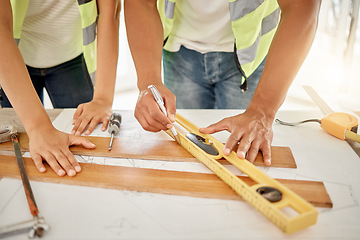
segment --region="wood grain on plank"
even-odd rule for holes
[[[30,180],[63,184],[75,185],[123,190],[155,193],[196,197],[222,199],[241,200],[241,197],[236,194],[232,189],[214,174],[197,173],[173,171],[137,168],[80,163],[83,170],[74,177],[70,177],[66,176],[62,177],[57,176],[46,163],[47,171],[41,174],[36,168],[31,158],[24,158],[24,160]],[[331,200],[322,182],[294,180],[288,180],[276,179],[281,183],[315,206],[322,207],[331,208],[332,204]],[[0,155],[0,177],[20,178],[15,156],[4,156]],[[250,186],[256,183],[247,177],[239,177]]]
[[[96,145],[96,149],[86,149],[81,146],[75,146],[69,147],[73,154],[91,156],[115,157],[124,158],[144,159],[157,160],[178,161],[197,162],[199,161],[195,158],[182,147],[174,141],[170,140],[139,139],[123,138],[114,138],[113,146],[111,151],[108,150],[108,147],[110,139],[103,137],[90,137],[85,137]],[[297,168],[296,163],[289,147],[271,146],[272,154],[272,162],[271,167],[286,168]],[[20,145],[22,151],[29,151],[29,140],[27,134],[23,133],[20,133]],[[8,142],[0,144],[0,150],[13,151],[12,143]],[[265,166],[261,152],[259,153],[254,163],[257,166]],[[224,159],[219,161],[223,164],[228,164],[226,160]]]

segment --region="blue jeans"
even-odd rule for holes
[[[54,108],[76,108],[79,104],[91,101],[93,97],[93,85],[91,81],[84,62],[83,61],[83,56],[82,54],[77,57],[67,62],[61,64],[54,67],[42,69],[27,66],[28,71],[34,87],[42,103],[43,101],[43,91],[45,87],[47,91]],[[0,94],[2,96],[1,107],[12,107],[2,88]]]
[[[210,52],[203,54],[193,50],[188,49],[182,46],[178,52],[171,52],[163,50],[164,83],[166,87],[174,93],[176,97],[176,104],[177,108],[196,109],[246,109],[249,105],[262,73],[265,61],[263,61],[255,72],[249,77],[247,82],[248,90],[243,93],[240,88],[242,76],[236,65],[233,52]]]

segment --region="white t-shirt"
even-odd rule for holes
[[[41,68],[46,68],[55,66],[70,60],[80,55],[83,51],[82,29],[80,13],[76,0],[30,0],[28,8],[23,25],[19,45],[20,51],[26,64],[32,67]]]
[[[228,0],[218,0],[214,1],[204,0],[177,0],[175,6],[173,29],[170,34],[167,42],[164,48],[169,51],[175,52],[179,50],[181,45],[182,45],[189,49],[195,50],[202,53],[218,51],[229,52],[233,52],[234,44],[234,37],[232,32]]]

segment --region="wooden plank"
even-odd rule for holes
[[[232,189],[221,180],[213,174],[195,173],[136,168],[80,163],[82,171],[74,177],[70,177],[66,176],[62,177],[57,176],[46,164],[47,172],[43,173],[38,172],[31,158],[24,158],[24,160],[30,180],[63,184],[115,189],[133,191],[158,193],[163,194],[222,199],[241,200],[241,197],[236,194]],[[291,180],[283,180],[279,179],[277,180],[314,205],[320,207],[332,208],[332,204],[331,200],[322,182]],[[20,178],[18,168],[16,162],[16,158],[12,156],[0,156],[0,177],[16,178]],[[249,185],[256,184],[249,177],[239,177]]]
[[[72,146],[70,149],[73,153],[79,155],[112,157],[127,158],[142,159],[159,160],[178,161],[197,162],[199,161],[195,158],[183,148],[174,141],[170,140],[139,139],[125,138],[115,138],[113,143],[112,150],[108,151],[109,138],[99,137],[90,137],[85,137],[95,144],[96,148],[92,150],[86,149],[80,146]],[[286,168],[297,168],[296,163],[289,147],[272,146],[272,162],[271,167]],[[22,151],[29,151],[29,141],[28,136],[24,133],[20,133],[20,145]],[[12,151],[13,149],[12,144],[9,142],[0,144],[0,150]],[[259,153],[254,163],[257,166],[266,166],[263,161],[262,153]],[[226,160],[224,159],[219,161],[223,164],[228,164]]]
[[[71,147],[71,151],[75,154],[93,156],[104,156],[124,158],[149,159],[159,160],[182,161],[189,161],[196,162],[197,160],[191,156],[188,152],[174,142],[164,132],[165,138],[159,134],[151,133],[144,131],[133,116],[133,111],[121,111],[123,118],[121,129],[120,137],[114,140],[112,152],[108,151],[109,138],[87,137],[90,141],[96,144],[97,148],[93,150],[89,150],[76,146]],[[287,168],[297,168],[296,163],[289,147],[284,147],[272,146],[272,167]],[[0,109],[0,121],[15,120],[17,127],[20,128],[19,132],[24,132],[22,125],[13,109]],[[4,143],[0,145],[0,154],[14,156],[12,143]],[[28,151],[28,139],[26,134],[20,133],[20,143],[23,151]],[[62,109],[51,109],[46,111],[53,121],[59,115]],[[262,159],[262,155],[258,154],[254,164],[257,166],[265,166]],[[225,164],[229,164],[224,159],[219,161]]]

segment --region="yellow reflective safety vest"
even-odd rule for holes
[[[243,76],[241,89],[246,91],[246,80],[258,67],[267,55],[270,45],[278,25],[280,13],[280,9],[276,0],[229,0],[230,16],[234,38],[234,51],[236,64]],[[172,30],[176,0],[158,0],[158,7],[164,30],[164,45]]]
[[[80,13],[82,23],[83,37],[83,52],[87,68],[91,78],[94,83],[95,78],[96,66],[96,32],[98,12],[97,7],[96,0],[77,0],[77,2]],[[13,15],[13,33],[14,39],[18,46],[21,39],[21,35],[22,27],[29,4],[29,0],[11,0],[11,3]]]

